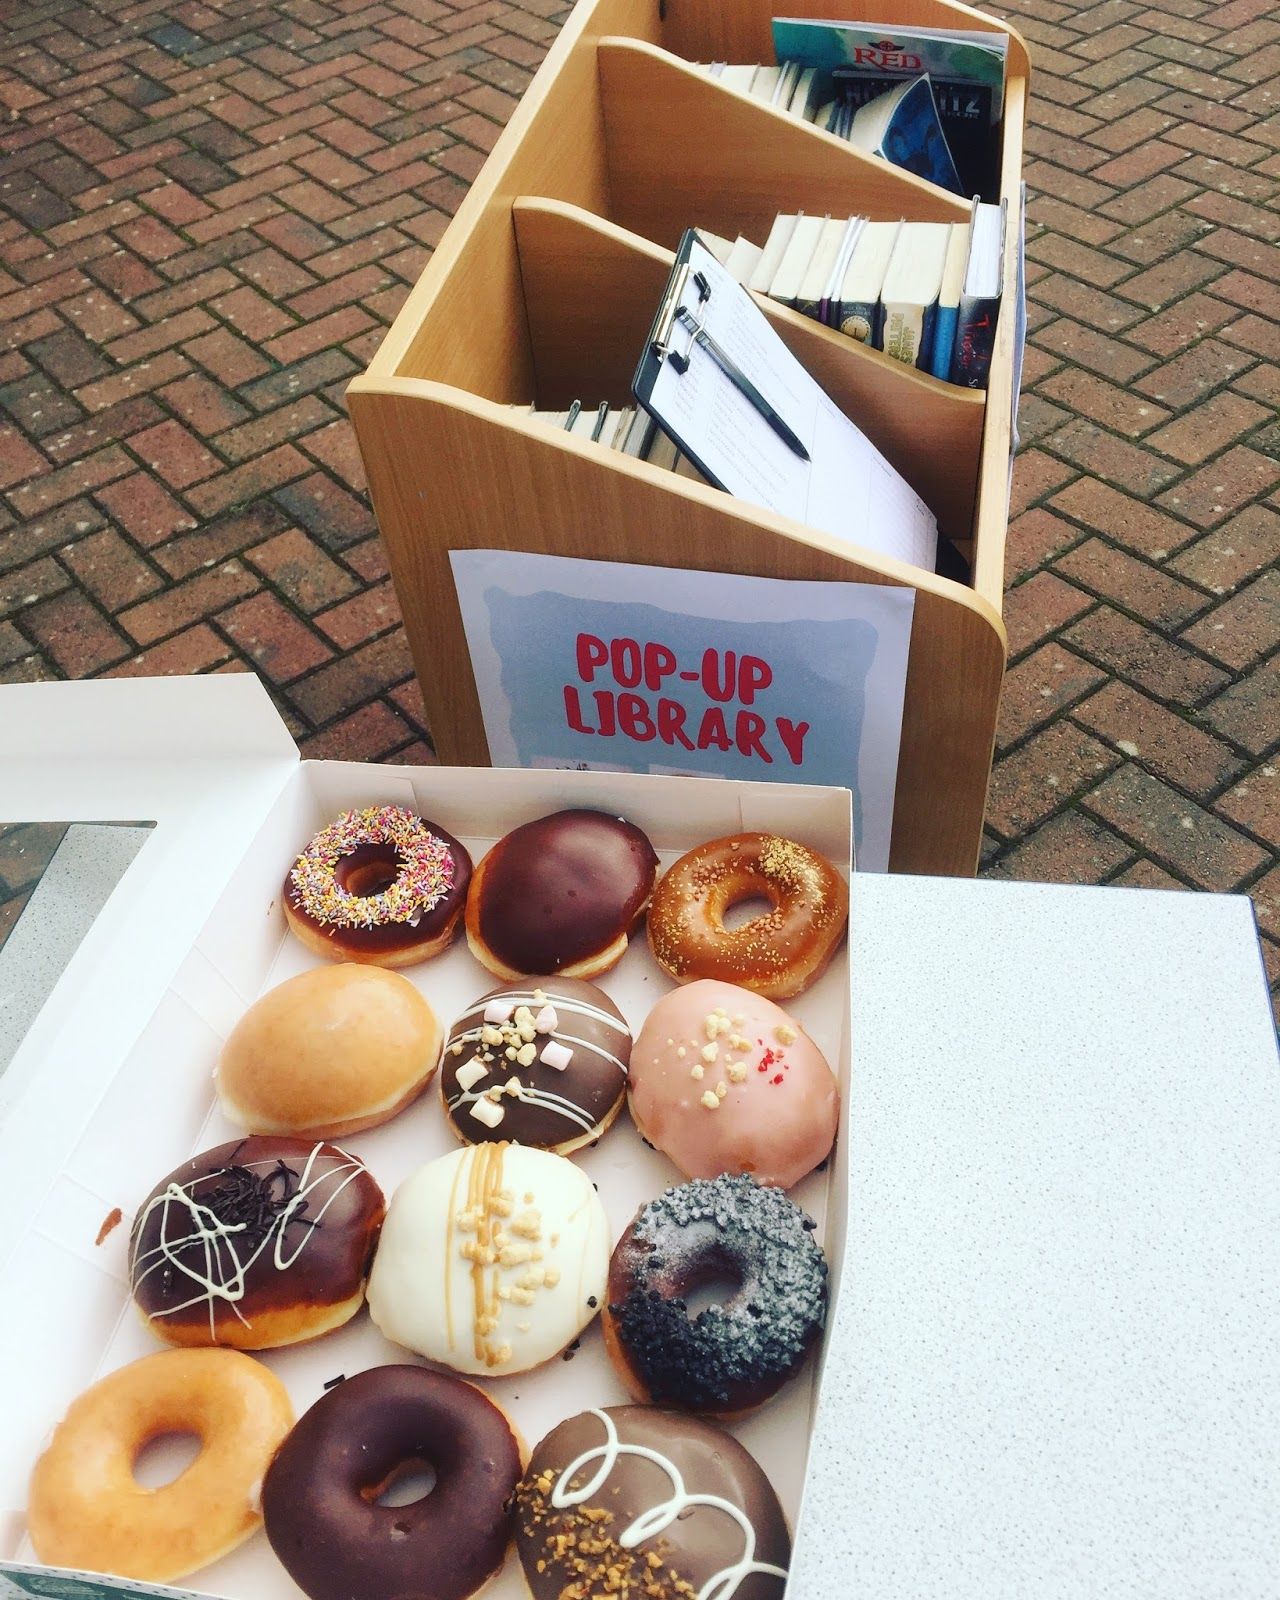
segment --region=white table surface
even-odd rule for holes
[[[888,1600],[1270,1600],[1280,1596],[1280,1069],[1251,905],[1243,897],[871,877],[856,880],[851,940],[853,982],[852,1191],[844,1286],[829,1345],[791,1596]]]

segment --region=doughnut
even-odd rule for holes
[[[272,1348],[313,1338],[348,1321],[363,1303],[365,1279],[386,1207],[380,1187],[360,1161],[332,1144],[292,1138],[249,1136],[197,1155],[160,1181],[136,1216],[130,1239],[129,1270],[133,1299],[152,1333],[174,1345],[222,1345],[248,1350]]]
[[[473,954],[492,974],[512,982],[528,973],[552,973],[586,980],[611,969],[621,957],[652,895],[658,860],[646,835],[621,818],[590,810],[564,810],[521,826],[498,841],[477,866],[467,898],[466,933]]]
[[[595,1141],[614,1121],[625,1099],[631,1036],[626,1021],[608,996],[590,983],[559,977],[534,977],[483,994],[456,1022],[446,1042],[439,1078],[443,1103],[454,1132],[467,1143],[510,1141],[567,1154]]]
[[[425,1089],[437,1067],[443,1031],[430,1005],[406,977],[377,967],[345,964],[312,969],[285,981],[260,998],[236,1025],[223,1048],[214,1080],[223,1111],[233,1123],[251,1132],[337,1138],[383,1123],[398,1113]]]
[[[470,1383],[417,1366],[392,1364],[359,1373],[334,1386],[305,1413],[272,1462],[262,1488],[267,1540],[294,1582],[314,1600],[464,1600],[482,1588],[504,1563],[512,1526],[511,1496],[522,1472],[523,1444],[504,1412]],[[436,1481],[430,1493],[407,1505],[381,1505],[378,1498],[410,1472],[433,1469]]]
[[[778,1497],[757,1462],[735,1438],[703,1420],[644,1405],[587,1410],[561,1423],[536,1448],[515,1496],[517,1550],[533,1600],[561,1600],[567,1596],[619,1595],[642,1600],[782,1600],[790,1556],[790,1540]]]
[[[471,875],[471,859],[465,848],[449,834],[398,805],[347,811],[313,837],[293,863],[283,885],[283,905],[288,926],[309,950],[325,958],[395,968],[422,962],[446,949],[459,929]]]
[[[730,985],[703,979],[666,994],[655,1005],[637,1036],[631,1059],[629,1102],[635,1125],[647,1141],[670,1158],[685,1177],[710,1178],[725,1172],[748,1172],[761,1183],[789,1189],[828,1156],[836,1135],[840,1102],[837,1080],[823,1055],[802,1028],[769,999]]]
[[[827,1299],[827,1264],[811,1233],[815,1223],[779,1189],[761,1186],[747,1175],[724,1175],[672,1187],[640,1210],[615,1247],[609,1267],[608,1302],[603,1318],[606,1347],[632,1398],[732,1420],[770,1399],[799,1369],[824,1327]],[[734,1284],[727,1297],[690,1317],[685,1300],[697,1289],[724,1281]]]
[[[604,1298],[608,1266],[608,1223],[592,1182],[571,1161],[547,1152],[505,1142],[465,1147],[427,1164],[400,1186],[392,1197],[367,1290],[372,1321],[394,1342],[460,1373],[500,1376],[529,1370],[558,1355],[591,1321]]]
[[[679,983],[708,978],[735,984],[774,999],[786,999],[804,991],[820,976],[841,942],[848,915],[848,886],[827,860],[801,844],[766,833],[742,833],[701,845],[674,862],[656,886],[648,916],[648,935],[653,957]],[[770,910],[734,929],[726,928],[724,916],[731,907],[753,898],[768,901]]]
[[[261,1524],[260,1487],[269,1462],[293,1423],[292,1409],[285,1387],[265,1366],[235,1349],[169,1350],[143,1358],[103,1378],[74,1401],[36,1465],[30,1487],[27,1522],[32,1544],[41,1563],[168,1584],[212,1563],[242,1543]],[[171,1482],[155,1490],[142,1487],[133,1476],[134,1463],[149,1443],[165,1434],[196,1435],[201,1447],[196,1459]]]

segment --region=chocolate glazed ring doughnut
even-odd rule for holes
[[[743,1174],[696,1180],[671,1188],[641,1210],[616,1245],[610,1264],[607,1305],[602,1318],[608,1352],[634,1399],[733,1420],[771,1398],[799,1369],[824,1327],[827,1299],[827,1263],[811,1232],[816,1224],[783,1193]],[[703,1284],[725,1278],[737,1285],[726,1299],[690,1317],[685,1298]]]
[[[446,949],[459,929],[470,883],[472,863],[467,850],[449,834],[398,806],[347,811],[310,840],[291,868],[283,885],[283,903],[288,926],[310,951],[328,959],[396,968],[424,961]]]
[[[467,1600],[503,1566],[512,1530],[512,1497],[523,1470],[524,1446],[505,1413],[476,1388],[460,1379],[406,1364],[367,1370],[337,1385],[307,1411],[276,1455],[263,1483],[262,1502],[268,1541],[290,1575],[311,1600],[404,1600]],[[434,1470],[437,1479],[430,1494],[408,1505],[379,1505],[377,1499],[406,1474],[425,1467]]]

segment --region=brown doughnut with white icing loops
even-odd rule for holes
[[[533,1600],[608,1594],[640,1600],[782,1600],[791,1545],[778,1497],[758,1464],[733,1437],[701,1420],[646,1406],[624,1406],[586,1411],[559,1424],[536,1448],[515,1497],[517,1548]]]
[[[262,1503],[268,1541],[293,1580],[313,1600],[466,1600],[497,1574],[507,1554],[512,1523],[511,1496],[523,1470],[522,1440],[503,1410],[470,1383],[417,1366],[391,1365],[360,1372],[327,1392],[304,1415],[276,1455],[263,1482]],[[432,1492],[408,1505],[380,1505],[379,1498],[401,1478],[425,1467],[436,1473]]]

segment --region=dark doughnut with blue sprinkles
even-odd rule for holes
[[[609,1351],[635,1398],[723,1418],[739,1415],[770,1399],[800,1367],[822,1331],[827,1309],[827,1262],[813,1236],[814,1221],[779,1189],[759,1185],[746,1174],[694,1180],[671,1188],[641,1209],[616,1246],[611,1261],[604,1327]],[[737,1285],[725,1299],[690,1317],[686,1299],[704,1284],[727,1281]]]

